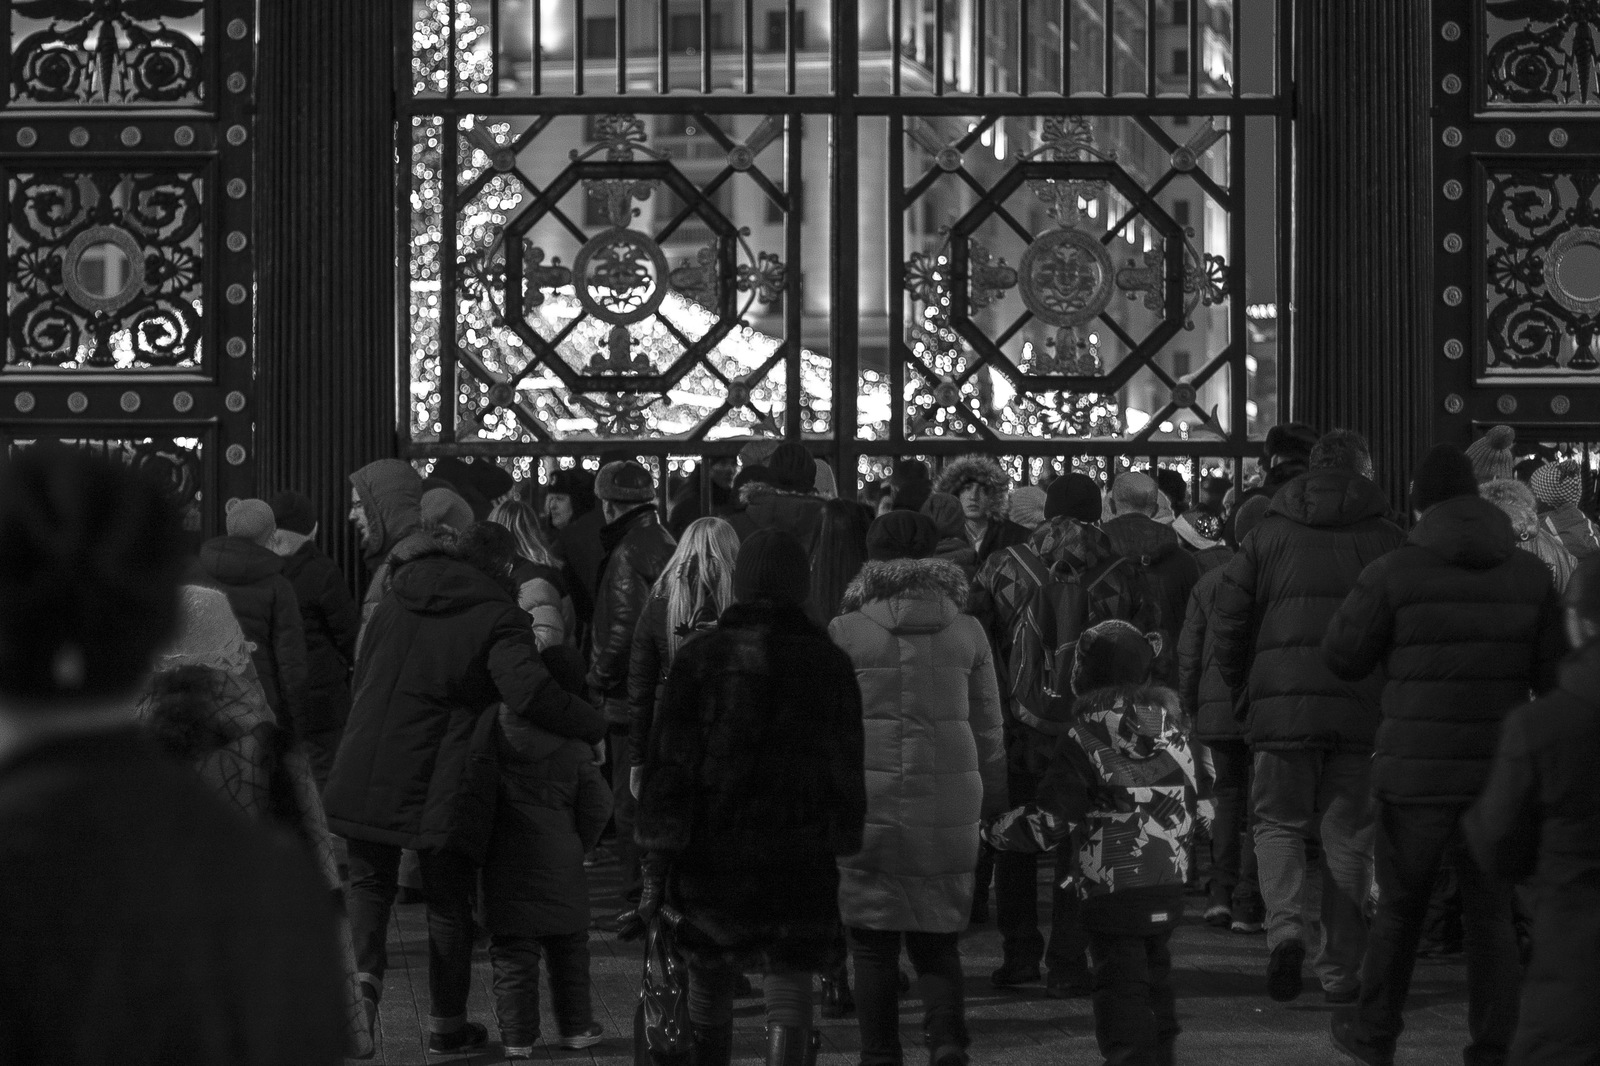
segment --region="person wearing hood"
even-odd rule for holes
[[[636,461],[618,461],[603,466],[595,486],[607,524],[599,531],[604,552],[592,623],[592,651],[587,683],[608,720],[617,850],[624,873],[622,910],[637,900],[640,889],[638,860],[632,837],[635,800],[628,784],[632,761],[627,754],[631,714],[628,690],[631,655],[637,627],[652,589],[675,551],[675,540],[660,524],[654,504],[655,488],[651,474]]]
[[[969,582],[975,574],[977,567],[977,552],[966,538],[962,504],[953,496],[939,490],[930,495],[920,512],[933,522],[938,538],[934,555],[957,566]]]
[[[1248,935],[1263,933],[1264,911],[1260,895],[1255,852],[1249,838],[1255,821],[1250,814],[1252,755],[1243,737],[1243,726],[1235,714],[1235,694],[1222,677],[1216,661],[1214,617],[1216,597],[1223,571],[1217,567],[1203,574],[1192,592],[1177,650],[1179,694],[1194,724],[1194,739],[1205,745],[1213,761],[1216,809],[1208,903],[1203,918],[1208,924]],[[1236,522],[1237,535],[1246,538],[1271,506],[1266,497],[1251,497],[1240,509]]]
[[[472,900],[493,817],[492,751],[501,712],[554,734],[596,744],[605,734],[604,716],[557,685],[538,656],[527,614],[517,606],[515,585],[497,562],[474,552],[476,539],[436,533],[410,536],[393,558],[390,586],[368,623],[356,669],[351,713],[323,795],[330,828],[348,841],[350,873],[348,904],[364,995],[375,1004],[381,999],[390,913],[397,893],[401,849],[418,851],[427,904],[429,929],[430,1051],[457,1052],[483,1045],[487,1029],[466,1019],[473,941]]]
[[[1481,483],[1478,490],[1481,497],[1496,506],[1508,517],[1521,548],[1542,561],[1552,575],[1558,595],[1564,590],[1576,566],[1573,556],[1566,549],[1559,536],[1541,523],[1538,517],[1536,499],[1530,487],[1524,482],[1509,478],[1495,478]]]
[[[1164,649],[1157,661],[1156,675],[1163,683],[1176,684],[1175,654],[1177,637],[1182,628],[1189,598],[1201,574],[1198,566],[1171,525],[1155,520],[1167,498],[1154,479],[1145,474],[1134,472],[1120,475],[1112,485],[1111,504],[1115,516],[1101,525],[1113,551],[1129,560],[1142,575],[1158,612],[1156,630],[1162,634]]]
[[[299,605],[293,586],[284,575],[284,562],[270,547],[277,531],[272,509],[265,501],[247,498],[230,509],[226,521],[227,535],[205,542],[200,552],[200,564],[211,583],[225,594],[245,634],[252,644],[252,655],[267,702],[281,722],[293,727],[300,722],[299,702],[308,682],[307,647]]]
[[[1532,476],[1530,485],[1537,502],[1542,525],[1559,538],[1562,544],[1577,562],[1600,551],[1600,537],[1594,525],[1579,507],[1583,485],[1582,467],[1576,459],[1542,465]]]
[[[935,492],[948,494],[957,498],[961,506],[964,522],[963,534],[975,552],[977,564],[981,566],[994,552],[1026,541],[1029,530],[1007,518],[1007,493],[1009,479],[998,462],[989,457],[975,454],[960,457],[945,466],[934,485]]]
[[[1502,721],[1531,691],[1542,693],[1552,687],[1563,650],[1559,601],[1549,574],[1529,553],[1519,551],[1507,516],[1479,496],[1469,459],[1454,445],[1438,445],[1426,454],[1415,472],[1411,493],[1418,520],[1405,545],[1368,566],[1326,629],[1321,652],[1335,676],[1357,682],[1383,667],[1386,675],[1372,767],[1372,785],[1376,798],[1374,854],[1380,893],[1360,972],[1359,1001],[1332,1020],[1333,1042],[1358,1061],[1374,1066],[1391,1065],[1431,892],[1443,861],[1454,864],[1462,892],[1468,977],[1470,1041],[1465,1061],[1504,1061],[1515,1029],[1520,972],[1511,888],[1472,860],[1459,830],[1462,816],[1485,788]]]
[[[1246,500],[1255,496],[1264,496],[1270,500],[1285,485],[1307,471],[1311,452],[1318,440],[1317,432],[1303,423],[1283,423],[1269,429],[1264,445],[1261,468],[1262,482],[1259,486],[1239,493],[1224,525],[1224,540],[1237,545],[1238,537],[1234,528],[1233,517]]]
[[[283,573],[294,589],[303,625],[307,662],[307,679],[294,725],[304,747],[319,788],[325,784],[350,706],[349,680],[359,628],[359,610],[339,567],[322,551],[315,540],[319,525],[312,502],[299,492],[283,491],[273,497],[271,505],[278,530],[271,549],[283,559]]]
[[[348,519],[357,526],[364,556],[371,578],[362,602],[356,652],[359,657],[364,645],[363,638],[369,619],[386,592],[389,556],[404,542],[416,535],[421,524],[420,503],[423,492],[421,477],[410,464],[398,459],[381,459],[367,465],[350,475],[352,504]]]
[[[863,847],[840,861],[839,906],[854,954],[863,1066],[898,1066],[904,1060],[899,1037],[899,960],[903,944],[916,970],[932,1066],[965,1066],[967,1043],[958,935],[969,923],[981,823],[1007,809],[1002,716],[992,653],[980,622],[963,614],[969,579],[953,563],[929,555],[927,528],[904,531],[894,527],[926,523],[924,516],[892,511],[869,530],[869,560],[843,597],[842,614],[829,625],[829,636],[851,658],[862,693],[867,801]]]
[[[1508,883],[1526,886],[1532,901],[1532,951],[1523,980],[1516,1032],[1506,1061],[1521,1066],[1593,1066],[1600,1039],[1600,951],[1596,950],[1600,919],[1600,792],[1594,785],[1595,766],[1600,765],[1600,558],[1591,557],[1579,566],[1564,595],[1564,634],[1574,650],[1559,667],[1556,687],[1535,702],[1515,708],[1505,716],[1487,783],[1461,825],[1479,869]]]
[[[1067,859],[1069,889],[1079,895],[1094,962],[1093,1001],[1097,1043],[1107,1063],[1147,1066],[1174,1062],[1178,1029],[1169,939],[1184,913],[1184,886],[1193,864],[1192,842],[1197,826],[1210,819],[1209,782],[1202,760],[1190,744],[1177,694],[1151,681],[1162,637],[1117,620],[1090,627],[1079,639],[1071,679],[1071,690],[1054,701],[1068,728],[1059,738],[1036,800],[1000,817],[985,837],[999,850],[1032,853],[1058,847]]]
[[[814,975],[830,968],[839,929],[839,859],[861,851],[865,806],[862,701],[852,662],[808,616],[809,560],[799,541],[783,530],[760,530],[741,543],[734,572],[735,604],[723,613],[716,629],[686,642],[676,657],[659,701],[642,775],[637,824],[637,842],[646,853],[644,890],[637,909],[624,926],[623,935],[636,936],[665,904],[684,916],[677,935],[688,962],[688,1009],[696,1066],[728,1066],[732,1056],[733,994],[741,969],[761,968],[767,1027],[766,1066],[804,1066],[815,1063],[821,1035],[813,1029]]]
[[[1225,685],[1244,696],[1245,736],[1255,754],[1253,796],[1258,874],[1268,920],[1267,992],[1275,1001],[1290,1001],[1302,993],[1308,919],[1302,912],[1307,840],[1320,839],[1322,851],[1321,919],[1323,946],[1314,968],[1329,1002],[1353,1003],[1366,939],[1365,903],[1369,894],[1372,827],[1369,767],[1378,722],[1381,675],[1349,682],[1332,673],[1320,651],[1324,632],[1366,566],[1404,543],[1404,535],[1390,518],[1390,505],[1374,482],[1370,449],[1358,433],[1335,429],[1317,442],[1308,471],[1280,489],[1264,517],[1219,578],[1214,617],[1216,660]]]
[[[816,466],[810,453],[803,444],[787,440],[776,447],[765,464],[767,489],[751,491],[745,508],[727,516],[742,542],[759,529],[780,529],[795,537],[810,557],[814,554],[820,533],[824,500],[816,493]]]
[[[1009,795],[1013,804],[1031,801],[1063,726],[1046,718],[1049,668],[1057,650],[1046,646],[1036,601],[1053,582],[1079,588],[1084,616],[1077,620],[1079,632],[1108,619],[1128,620],[1148,630],[1157,617],[1141,579],[1127,560],[1116,554],[1095,524],[1101,512],[1101,493],[1092,478],[1070,472],[1053,480],[1046,494],[1046,521],[1025,543],[995,552],[974,578],[968,610],[983,624],[998,663],[1004,664],[1001,687],[1006,726]],[[996,918],[1003,940],[1003,963],[990,977],[996,987],[1011,987],[1039,981],[1041,955],[1047,968],[1046,993],[1059,998],[1087,994],[1090,983],[1085,955],[1087,944],[1076,915],[1076,896],[1060,887],[1059,876],[1052,892],[1051,930],[1048,946],[1038,927],[1037,855],[1007,852],[996,858]]]

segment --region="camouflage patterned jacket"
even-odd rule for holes
[[[1160,686],[1112,686],[1091,691],[1077,700],[1072,728],[1060,740],[1035,801],[1006,813],[989,828],[985,839],[998,850],[1049,851],[1065,840],[1074,850],[1074,861],[1062,887],[1075,887],[1084,899],[1144,888],[1182,887],[1188,877],[1202,785],[1202,771],[1182,727],[1183,718],[1176,693]]]

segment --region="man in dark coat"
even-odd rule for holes
[[[654,504],[655,488],[651,474],[636,461],[618,461],[603,466],[595,486],[607,522],[600,534],[605,553],[596,592],[588,686],[608,720],[617,850],[625,875],[621,902],[624,907],[637,899],[640,889],[638,859],[633,844],[634,799],[630,787],[628,674],[635,631],[652,588],[675,550],[674,538],[660,525]]]
[[[866,805],[862,700],[852,663],[804,611],[810,585],[808,558],[796,539],[781,531],[764,529],[742,543],[735,572],[735,605],[724,612],[717,629],[685,642],[668,676],[643,772],[637,833],[650,870],[638,916],[648,919],[664,898],[685,914],[682,940],[690,955],[690,1007],[697,1066],[728,1066],[731,1046],[733,982],[741,966],[764,968],[770,1066],[798,1066],[811,1061],[812,975],[828,968],[839,931],[837,859],[860,851]]]
[[[470,559],[471,537],[460,548],[444,531],[414,539],[390,561],[391,585],[362,635],[352,710],[324,795],[330,828],[349,842],[351,885],[348,904],[363,990],[373,1002],[381,997],[387,927],[396,892],[401,848],[418,851],[429,916],[432,1051],[457,1051],[483,1043],[485,1027],[466,1021],[472,945],[472,898],[493,812],[492,745],[496,705],[558,736],[597,742],[604,734],[604,718],[551,680],[535,648],[528,616],[518,608],[509,574],[490,572]]]
[[[1515,1066],[1593,1066],[1600,1054],[1600,888],[1600,789],[1595,788],[1595,768],[1600,765],[1600,557],[1591,556],[1578,567],[1565,592],[1565,630],[1574,650],[1560,667],[1557,687],[1544,698],[1511,711],[1505,719],[1487,784],[1463,823],[1465,835],[1480,868],[1510,883],[1527,883],[1533,894],[1533,950],[1524,979],[1518,1024],[1507,1061]]]
[[[284,563],[269,547],[277,532],[272,510],[263,500],[251,499],[240,501],[226,516],[227,535],[207,541],[200,550],[200,564],[210,581],[225,594],[246,637],[253,643],[252,658],[266,699],[282,726],[293,729],[299,720],[299,703],[308,682],[307,653],[303,624],[295,590],[283,573]]]
[[[1224,572],[1219,567],[1203,574],[1193,591],[1177,650],[1180,697],[1194,724],[1194,737],[1211,753],[1214,776],[1215,818],[1212,835],[1209,898],[1204,917],[1207,923],[1243,934],[1260,934],[1264,927],[1254,846],[1250,841],[1251,754],[1243,736],[1243,726],[1235,714],[1235,696],[1216,663],[1213,617],[1217,590]],[[1267,499],[1255,496],[1239,509],[1236,528],[1241,539],[1247,538],[1271,505]]]
[[[1059,738],[1043,719],[1046,655],[1033,600],[1055,571],[1082,583],[1087,611],[1080,630],[1113,618],[1131,621],[1145,630],[1154,628],[1155,613],[1142,582],[1127,561],[1113,551],[1105,535],[1094,525],[1101,513],[1101,494],[1091,478],[1070,472],[1054,479],[1046,495],[1046,523],[1033,532],[1028,542],[995,552],[975,577],[967,610],[985,624],[999,669],[1005,720],[1009,795],[1015,805],[1032,801]],[[1009,851],[995,857],[996,919],[1003,938],[1003,963],[990,977],[996,987],[1012,987],[1040,980],[1040,958],[1046,963],[1046,994],[1060,998],[1090,993],[1086,936],[1079,921],[1077,895],[1061,886],[1067,872],[1060,855],[1052,898],[1051,930],[1048,945],[1039,929],[1037,854]]]
[[[1234,521],[1238,507],[1251,497],[1264,496],[1270,500],[1288,482],[1306,472],[1310,454],[1318,439],[1316,432],[1307,425],[1300,423],[1284,423],[1270,428],[1264,445],[1262,459],[1264,478],[1261,486],[1241,492],[1234,504],[1234,511],[1224,519],[1223,538],[1229,544],[1236,545],[1240,539]]]
[[[1303,991],[1306,921],[1301,911],[1308,839],[1320,839],[1323,858],[1321,916],[1324,943],[1315,968],[1326,995],[1334,1002],[1353,1002],[1366,938],[1364,907],[1368,895],[1372,824],[1369,772],[1382,677],[1349,683],[1333,675],[1319,650],[1325,630],[1364,568],[1405,541],[1386,500],[1373,482],[1371,454],[1359,434],[1337,429],[1323,437],[1312,452],[1311,469],[1281,488],[1264,518],[1224,570],[1216,595],[1216,654],[1224,682],[1246,696],[1246,738],[1255,753],[1253,797],[1258,875],[1267,910],[1270,957],[1267,978],[1269,996],[1285,1002]]]
[[[977,555],[976,564],[981,567],[996,551],[1026,542],[1030,531],[1005,518],[1009,479],[998,462],[987,456],[974,454],[960,457],[945,466],[934,485],[934,491],[951,495],[960,501],[965,522],[964,534]]]
[[[363,553],[371,578],[360,607],[362,632],[386,591],[389,557],[409,538],[417,535],[421,524],[420,503],[423,492],[422,478],[408,462],[390,458],[370,463],[350,475],[352,505],[349,515],[361,538]],[[363,644],[358,631],[357,652],[359,656]]]
[[[1451,444],[1430,450],[1415,473],[1411,495],[1420,519],[1404,546],[1368,566],[1329,626],[1321,647],[1329,667],[1340,677],[1358,681],[1383,665],[1387,674],[1371,775],[1376,800],[1374,856],[1380,895],[1361,970],[1359,1005],[1333,1019],[1334,1043],[1360,1061],[1379,1066],[1391,1064],[1429,900],[1442,861],[1451,859],[1461,885],[1469,978],[1469,1062],[1503,1062],[1515,1024],[1519,970],[1510,887],[1485,873],[1468,856],[1457,825],[1484,786],[1502,718],[1530,692],[1549,689],[1562,651],[1558,602],[1548,570],[1530,553],[1520,550],[1509,520],[1497,507],[1479,497],[1470,461]]]
[[[766,464],[767,491],[751,490],[746,508],[727,517],[743,541],[759,529],[780,529],[795,537],[810,559],[820,538],[824,500],[815,493],[816,468],[815,463],[805,445],[786,440],[773,451]]]
[[[1157,659],[1154,676],[1160,684],[1176,684],[1176,647],[1190,596],[1201,574],[1193,556],[1184,548],[1176,530],[1155,520],[1160,507],[1160,490],[1156,482],[1146,474],[1134,472],[1120,475],[1112,485],[1111,502],[1114,516],[1100,525],[1114,551],[1128,560],[1145,580],[1150,599],[1159,611],[1156,629],[1163,637],[1163,648]]]
[[[359,627],[359,611],[341,570],[319,547],[315,538],[319,525],[312,502],[299,492],[285,491],[273,496],[272,509],[279,530],[271,548],[283,559],[283,574],[294,588],[304,630],[307,661],[307,681],[299,703],[295,729],[303,743],[318,786],[324,785],[350,708],[349,679]]]

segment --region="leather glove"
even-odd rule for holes
[[[649,924],[659,912],[664,899],[666,875],[665,862],[655,859],[647,859],[641,863],[642,886],[640,899],[634,910],[624,916],[618,926],[617,937],[623,941],[635,940],[643,936]]]

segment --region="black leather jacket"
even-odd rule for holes
[[[659,522],[654,506],[644,504],[601,529],[601,536],[606,552],[596,590],[592,634],[592,653],[588,684],[593,693],[605,699],[607,715],[614,725],[628,724],[627,695],[628,674],[634,631],[652,587],[676,548],[673,538]]]

